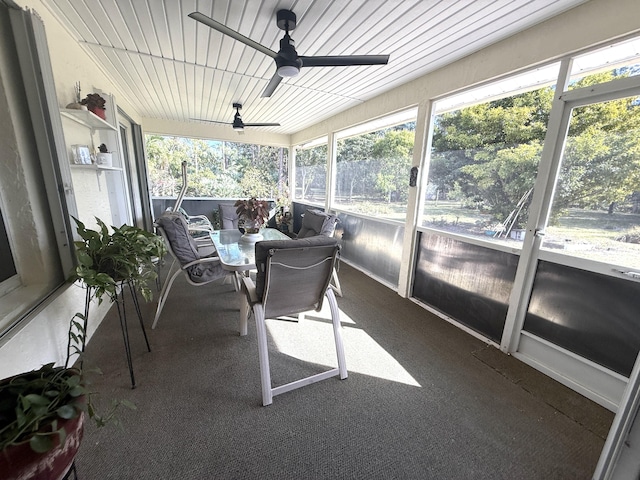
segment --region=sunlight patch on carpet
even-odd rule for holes
[[[301,321],[291,318],[286,320],[278,319],[266,321],[268,334],[278,350],[282,353],[303,361],[325,366],[330,368],[338,366],[333,338],[333,331],[328,303],[325,303],[321,312],[307,312]],[[348,371],[414,386],[422,387],[403,366],[365,331],[356,327],[355,323],[347,314],[340,312],[347,367]]]

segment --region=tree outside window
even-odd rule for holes
[[[354,212],[401,221],[405,219],[408,197],[409,174],[413,157],[413,150],[415,134],[415,121],[402,124],[342,139],[337,142],[337,170],[334,203],[336,207]]]
[[[182,185],[182,175],[181,166],[183,161],[187,162],[188,187],[186,197],[239,198],[249,197],[268,198],[278,198],[286,190],[287,174],[287,149],[282,147],[198,139],[153,135],[149,135],[145,138],[152,197],[176,197]]]

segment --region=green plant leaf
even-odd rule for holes
[[[30,446],[32,450],[38,453],[44,453],[50,450],[53,446],[53,441],[49,435],[35,434],[37,435],[32,436],[29,442]]]
[[[52,389],[51,390],[47,390],[44,394],[46,397],[53,398],[58,397],[56,396],[60,395],[60,390],[56,390]]]
[[[81,377],[78,375],[72,375],[68,377],[67,377],[65,381],[66,384],[70,387],[75,387],[81,384]]]
[[[128,400],[124,399],[122,399],[121,401],[120,399],[120,404],[125,407],[132,410],[137,410],[137,406],[132,402]]]
[[[18,407],[15,409],[16,417],[16,421],[18,426],[21,427],[26,424],[27,419],[26,418],[24,411]]]
[[[92,257],[85,252],[81,250],[77,250],[76,254],[78,259],[78,262],[84,266],[89,267],[93,266],[93,261]]]
[[[28,394],[24,396],[24,399],[28,401],[31,405],[36,405],[40,406],[43,405],[47,405],[51,402],[46,397],[36,394]]]
[[[79,385],[74,387],[69,391],[69,395],[75,398],[76,398],[85,394],[86,392],[85,388],[83,386]]]
[[[69,419],[74,418],[77,416],[76,410],[73,406],[69,405],[63,405],[56,410],[57,415],[61,418],[65,419]]]

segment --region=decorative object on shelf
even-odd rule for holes
[[[95,93],[90,93],[81,102],[82,105],[86,105],[87,109],[102,119],[106,120],[105,108],[106,102],[99,94]]]
[[[76,101],[71,103],[66,106],[66,108],[70,109],[79,110],[87,110],[87,106],[82,104],[81,101],[81,93],[80,82],[76,82],[75,86],[74,86]]]
[[[107,147],[103,142],[98,148],[99,152],[96,155],[96,164],[98,165],[111,167],[113,165],[112,154],[113,153],[109,152]]]
[[[263,239],[260,233],[260,229],[269,217],[269,202],[265,200],[258,200],[254,197],[246,200],[237,200],[234,205],[239,218],[238,227],[243,234],[240,240],[245,243],[254,243]]]
[[[92,164],[90,151],[88,145],[71,145],[72,153],[72,160],[74,164],[83,165],[88,165]]]

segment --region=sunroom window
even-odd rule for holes
[[[432,144],[428,180],[423,203],[422,226],[464,235],[479,236],[494,241],[507,242],[517,247],[522,240],[547,127],[559,65],[555,64],[522,74],[438,101],[435,105],[435,112],[432,122]]]
[[[295,182],[294,199],[307,203],[324,206],[326,199],[326,185],[328,156],[327,139],[325,136],[320,139],[301,145],[295,147]]]
[[[640,38],[634,38],[574,57],[572,63],[569,90],[581,88],[586,86],[590,87],[596,84],[603,83],[613,80],[618,80],[629,77],[640,75]]]
[[[335,208],[391,220],[404,221],[406,216],[409,186],[409,176],[413,155],[416,109],[403,112],[337,133],[336,177],[333,202]]]
[[[182,163],[186,161],[187,171],[187,188],[182,207],[190,214],[203,214],[209,217],[216,226],[221,226],[218,219],[221,204],[233,203],[236,199],[254,197],[276,201],[278,207],[284,202],[288,191],[288,148],[214,140],[154,135],[146,135],[146,147],[151,195],[156,217],[167,208],[173,208],[183,185],[182,172]]]

